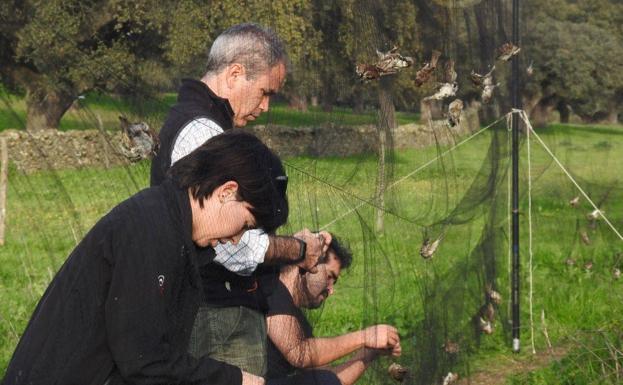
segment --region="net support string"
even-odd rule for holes
[[[595,210],[598,210],[599,214],[618,237],[619,239],[623,241],[623,237],[617,229],[591,199],[585,191],[581,187],[558,159],[540,137],[533,129],[524,110],[513,109],[511,113],[517,113],[524,122],[528,130],[538,141],[545,150],[566,175],[579,191]]]
[[[421,171],[435,162],[464,144],[470,141],[505,118],[504,115],[492,123],[474,133],[452,147],[436,156],[406,175],[395,181],[386,188],[386,191],[392,189],[405,180],[411,177]],[[372,199],[367,200],[359,197],[360,202],[356,205],[319,228],[319,230],[325,230],[336,222],[351,214],[361,207],[366,204],[371,204]],[[384,210],[384,207],[380,208]]]
[[[528,240],[529,260],[528,264],[529,276],[529,304],[530,326],[530,333],[532,353],[536,354],[534,335],[533,299],[534,290],[533,289],[533,236],[532,215],[532,176],[531,153],[531,128],[526,131],[527,139],[527,154],[528,176]]]

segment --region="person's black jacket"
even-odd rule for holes
[[[188,194],[167,181],[160,186],[143,190],[116,207],[98,222],[74,250],[50,284],[35,310],[10,362],[2,385],[28,384],[101,385],[109,378],[108,385],[124,382],[128,384],[240,384],[242,380],[239,368],[204,357],[196,360],[186,353],[192,325],[203,294],[197,267],[195,247],[191,238],[191,212]]]

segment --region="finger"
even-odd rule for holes
[[[323,253],[326,253],[328,250],[332,241],[332,238],[331,234],[325,231],[322,231],[318,233],[320,235],[323,242],[323,245],[322,250],[323,248]]]
[[[318,270],[317,266],[312,266],[314,267],[309,267],[311,268],[307,269],[310,273],[314,274],[318,272]]]
[[[322,238],[315,235],[314,234],[312,238],[310,238],[315,246],[316,247],[320,250],[321,249],[325,246],[324,242]]]
[[[398,342],[398,338],[397,340],[396,336],[388,336],[387,340],[387,344],[388,346],[393,348]]]
[[[324,239],[327,244],[330,244],[332,240],[332,234],[326,231],[321,231],[318,233],[322,235]]]
[[[318,248],[319,249],[323,246],[323,242],[322,241],[316,234],[312,233],[307,233],[309,234],[305,234],[304,240],[309,244],[313,245],[314,248]]]
[[[322,246],[326,245],[325,244],[325,240],[324,236],[320,233],[315,233],[315,237],[318,239]]]
[[[395,343],[399,343],[400,341],[400,336],[398,334],[392,333],[388,336],[388,339],[390,339]]]

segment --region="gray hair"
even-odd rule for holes
[[[246,68],[246,78],[251,80],[280,63],[288,66],[287,54],[283,43],[273,30],[253,23],[243,23],[231,27],[219,35],[211,46],[208,57],[206,74],[213,75],[218,73],[228,66],[234,63],[240,63]]]

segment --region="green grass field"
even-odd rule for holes
[[[469,220],[448,227],[441,247],[433,259],[424,261],[418,254],[425,226],[446,217],[469,191],[475,178],[489,178],[483,171],[491,136],[488,132],[462,146],[438,162],[401,182],[388,193],[384,232],[372,232],[375,209],[366,204],[327,228],[350,242],[355,255],[354,266],[340,279],[335,296],[328,299],[323,309],[309,314],[316,326],[317,335],[334,335],[379,322],[395,324],[403,337],[403,363],[411,364],[420,345],[411,330],[428,317],[423,308],[427,298],[423,293],[426,288],[464,292],[461,303],[440,303],[438,311],[443,313],[455,306],[478,306],[480,299],[470,283],[482,279],[461,266],[477,266],[470,255],[489,223],[488,204],[477,206]],[[72,248],[96,221],[116,204],[148,184],[148,162],[111,169],[88,169],[40,173],[25,176],[10,170],[6,244],[0,248],[0,374],[4,370],[36,303]],[[537,144],[532,142],[533,300],[535,344],[540,351],[547,348],[539,315],[545,311],[549,336],[554,344],[564,344],[582,348],[576,341],[594,342],[593,350],[607,348],[596,336],[620,324],[623,312],[623,281],[612,278],[613,267],[623,268],[623,243],[600,221],[593,228],[586,228],[593,243],[584,246],[577,238],[577,226],[585,227],[585,214],[591,210],[584,199],[576,211],[569,207],[568,200],[577,194],[573,186]],[[318,228],[343,215],[374,193],[376,161],[373,156],[363,155],[345,158],[286,158],[289,177],[290,220],[283,232],[288,233],[304,227]],[[623,200],[620,165],[623,160],[623,130],[619,127],[577,127],[558,125],[538,132],[593,197],[619,230],[623,229]],[[522,339],[524,357],[529,356],[530,335],[528,245],[527,145],[522,145],[521,173]],[[518,376],[508,381],[513,384],[581,384],[598,383],[604,371],[579,368],[574,364],[588,360],[571,360],[532,376]],[[457,368],[461,374],[486,369],[495,361],[510,359],[507,328],[500,324],[494,334],[470,349],[470,360],[461,360]],[[440,148],[399,151],[394,161],[393,180],[397,180],[436,156]],[[506,253],[496,256],[499,282],[505,301],[499,310],[504,313],[508,304]],[[505,207],[507,200],[507,176],[497,175],[496,206]],[[506,216],[499,216],[489,232],[505,240]],[[583,382],[569,382],[578,370],[587,375]],[[608,340],[621,349],[620,332]],[[589,260],[595,264],[590,271],[582,266]],[[571,267],[564,262],[572,257],[577,263]],[[557,382],[552,379],[552,371],[560,371]],[[460,319],[447,324],[464,324],[469,321]],[[379,383],[367,376],[366,383]]]
[[[120,128],[118,118],[121,115],[127,116],[132,120],[145,120],[154,128],[160,127],[168,110],[176,102],[177,94],[169,93],[145,100],[130,102],[106,95],[95,93],[91,93],[76,102],[77,107],[69,110],[61,120],[59,130],[80,130],[97,128],[98,118],[102,120],[103,129],[116,130]],[[327,124],[346,125],[374,124],[377,119],[376,112],[368,111],[358,114],[353,114],[351,108],[336,107],[330,112],[323,112],[320,107],[310,106],[307,111],[298,111],[290,109],[283,101],[271,104],[268,112],[262,115],[250,125],[268,124],[267,123],[292,127],[315,126]],[[25,101],[20,96],[4,94],[4,104],[0,98],[0,131],[8,128],[19,129],[25,127],[26,113]],[[395,114],[399,124],[413,123],[419,121],[419,114],[399,111]]]

